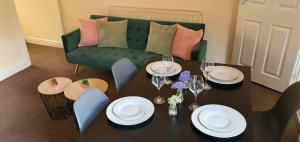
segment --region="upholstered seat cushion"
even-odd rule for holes
[[[68,61],[69,61],[75,64],[80,64],[92,66],[102,68],[110,68],[114,62],[121,58],[127,58],[134,62],[135,65],[140,68],[141,67],[145,64],[150,57],[160,56],[157,54],[148,52],[144,52],[143,50],[127,48],[119,48],[111,47],[99,48],[91,46],[92,47],[78,48],[68,53],[67,54]]]

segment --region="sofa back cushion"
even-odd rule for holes
[[[97,21],[100,21],[107,22],[107,17],[97,20],[81,19],[79,19],[80,25],[80,41],[78,46],[80,47],[87,46],[93,46],[98,44],[99,38],[98,39],[99,34],[97,26]]]
[[[127,43],[129,48],[131,48],[143,50],[146,48],[147,44],[148,36],[150,27],[150,23],[151,21],[156,22],[160,24],[167,25],[173,25],[177,23],[185,27],[190,29],[197,30],[203,29],[204,32],[205,28],[205,24],[190,23],[172,22],[161,21],[145,20],[128,18],[118,17],[108,16],[108,20],[109,21],[118,21],[126,19],[128,19],[127,32]],[[90,18],[93,19],[99,19],[107,16],[97,15],[91,15]]]
[[[176,24],[177,29],[172,45],[172,55],[179,57],[185,60],[191,60],[191,53],[193,49],[198,47],[199,42],[203,36],[203,30],[201,30],[195,31],[184,27],[178,24]]]
[[[98,22],[99,36],[99,42],[98,47],[113,47],[128,48],[126,36],[127,30],[127,21],[129,20],[124,20],[120,21],[116,21],[104,22],[100,21]]]
[[[170,55],[171,53],[173,40],[176,32],[176,25],[163,25],[153,22],[151,22],[150,27],[150,33],[149,31],[147,46],[145,50],[146,51],[157,53],[163,55]]]

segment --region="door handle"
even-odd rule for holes
[[[240,3],[243,5],[245,5],[248,0],[240,0]]]

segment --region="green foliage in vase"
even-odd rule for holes
[[[180,96],[174,95],[173,95],[169,98],[168,99],[168,103],[171,105],[175,105],[179,103],[180,103],[181,99]]]

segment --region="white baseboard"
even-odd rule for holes
[[[35,44],[48,46],[53,47],[57,47],[62,48],[63,46],[61,41],[51,40],[39,38],[31,37],[25,37],[25,41],[28,43],[32,43]]]
[[[1,81],[21,71],[25,69],[30,66],[31,66],[31,63],[29,59],[26,59],[17,64],[13,66],[7,68],[0,72],[0,81]]]

